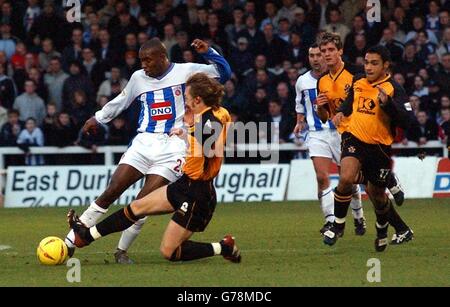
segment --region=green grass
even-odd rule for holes
[[[324,245],[318,231],[323,222],[317,202],[301,202],[234,204],[218,205],[214,218],[205,232],[195,235],[194,239],[200,241],[217,241],[225,234],[230,232],[235,236],[242,251],[243,259],[242,264],[232,264],[219,257],[184,263],[170,263],[159,256],[159,243],[170,216],[160,216],[149,219],[131,251],[131,255],[136,261],[137,265],[125,266],[115,264],[112,254],[120,234],[111,235],[75,253],[82,263],[81,284],[67,283],[66,276],[68,268],[64,265],[50,267],[39,265],[35,253],[38,242],[49,234],[63,237],[67,231],[65,216],[67,208],[13,209],[0,209],[0,245],[10,245],[10,249],[0,251],[0,286],[176,286],[403,286],[450,286],[450,201],[446,199],[436,200],[411,200],[398,210],[415,232],[415,240],[400,246],[389,246],[384,253],[375,253],[373,245],[375,235],[373,210],[368,202],[364,203],[369,227],[365,237],[356,237],[353,233],[352,219],[348,224],[344,238],[340,239],[333,248]],[[381,283],[369,283],[366,278],[368,258],[380,258],[381,264]]]

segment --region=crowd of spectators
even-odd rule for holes
[[[107,102],[121,92],[133,72],[140,68],[138,51],[141,44],[152,37],[158,37],[164,42],[172,62],[201,62],[202,58],[189,46],[194,37],[205,40],[227,58],[233,70],[233,77],[225,85],[224,105],[236,121],[275,122],[277,129],[269,142],[300,142],[291,132],[295,124],[295,84],[297,77],[308,70],[307,53],[309,47],[321,31],[332,31],[340,34],[344,42],[344,61],[362,65],[365,51],[372,45],[380,43],[389,49],[393,57],[392,75],[405,89],[414,108],[417,119],[409,131],[398,131],[396,141],[405,143],[409,140],[421,144],[431,140],[448,141],[450,132],[450,0],[382,0],[381,21],[368,21],[367,15],[369,8],[364,0],[281,0],[277,1],[235,0],[163,0],[159,1],[119,0],[82,0],[80,22],[69,22],[66,17],[69,7],[64,6],[67,1],[40,0],[0,0],[0,146],[18,146],[26,152],[29,146],[66,146],[76,144],[95,150],[98,145],[114,145],[127,144],[135,132],[140,105],[136,104],[108,125],[101,125],[98,135],[87,137],[79,133],[83,123]],[[27,157],[26,164],[39,164],[46,163],[42,157]]]

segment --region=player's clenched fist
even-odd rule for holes
[[[318,95],[316,100],[316,104],[319,106],[321,106],[325,105],[329,103],[327,96],[323,93],[322,93]]]
[[[83,134],[85,134],[89,135],[90,133],[94,133],[96,132],[98,123],[94,116],[92,117],[86,121],[82,129]]]
[[[209,47],[209,45],[204,41],[199,39],[195,39],[191,44],[191,46],[195,48],[195,50],[199,53],[206,53],[208,51]]]

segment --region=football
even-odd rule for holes
[[[37,256],[40,263],[46,265],[56,265],[64,263],[68,255],[68,250],[66,245],[63,240],[54,236],[50,236],[43,239],[39,244],[37,250]]]

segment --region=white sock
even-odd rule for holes
[[[220,243],[211,243],[212,246],[214,251],[214,255],[221,255],[222,248],[221,247]]]
[[[127,251],[141,231],[142,228],[147,218],[148,217],[144,217],[128,228],[122,232],[122,234],[118,244],[118,249],[125,251]]]
[[[100,218],[102,216],[106,213],[108,209],[104,209],[99,206],[93,201],[90,205],[83,213],[80,217],[80,221],[84,223],[87,227],[91,227],[95,225]],[[70,248],[74,248],[75,246],[73,243],[75,238],[73,230],[70,230],[70,231],[66,237],[65,241],[66,245]]]
[[[334,212],[334,195],[331,187],[328,187],[328,188],[324,190],[320,193],[321,197],[319,197],[321,208],[326,221],[326,222],[330,222],[333,223],[335,219]]]
[[[352,212],[354,219],[358,219],[362,218],[364,214],[363,211],[361,197],[361,191],[359,185],[353,185],[353,190],[352,199],[350,203],[351,209],[352,207]]]
[[[96,240],[102,237],[100,233],[98,231],[96,227],[97,226],[94,226],[89,229],[90,233],[94,240]]]

